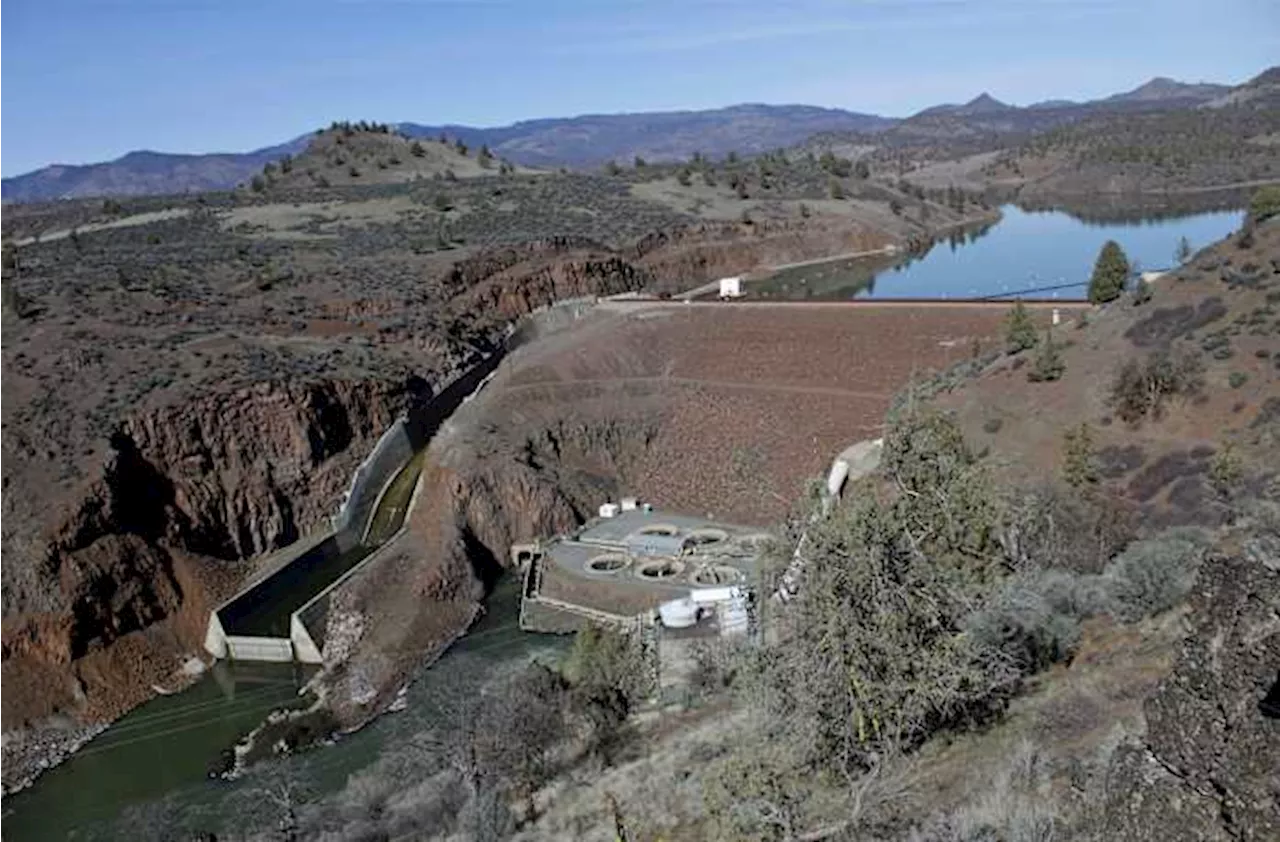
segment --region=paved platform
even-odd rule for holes
[[[689,515],[639,508],[618,513],[614,518],[596,518],[574,532],[542,544],[542,578],[548,592],[596,609],[629,613],[640,601],[654,608],[659,602],[687,595],[691,590],[749,583],[758,564],[760,555],[771,536],[758,528]]]

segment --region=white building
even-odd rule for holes
[[[741,285],[743,279],[739,276],[723,278],[719,280],[719,297],[723,299],[728,298],[735,298],[743,296]]]

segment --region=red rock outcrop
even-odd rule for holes
[[[179,651],[197,649],[211,604],[246,571],[245,565],[227,565],[285,545],[322,525],[335,509],[357,463],[402,409],[425,396],[425,384],[366,380],[293,384],[270,382],[132,416],[112,437],[110,453],[98,478],[90,482],[76,506],[58,522],[37,560],[6,559],[44,572],[43,612],[8,611],[3,630],[6,728],[58,710],[92,716],[119,712],[124,700],[139,701],[149,684],[172,672]],[[169,653],[160,675],[136,668],[146,643],[132,638],[166,624],[167,634],[153,633],[152,649]]]
[[[678,286],[694,281],[703,281],[771,266],[848,253],[880,249],[896,241],[886,232],[863,224],[842,220],[764,220],[749,222],[704,223],[672,231],[656,232],[638,242],[624,255],[660,279],[671,279]]]

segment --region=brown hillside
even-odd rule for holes
[[[957,412],[971,441],[988,448],[1009,474],[1019,480],[1033,480],[1061,470],[1063,430],[1085,422],[1092,426],[1104,482],[1128,498],[1154,523],[1216,522],[1222,516],[1208,478],[1217,453],[1230,444],[1245,472],[1241,482],[1259,489],[1280,474],[1280,447],[1276,447],[1280,407],[1280,224],[1274,219],[1260,226],[1252,245],[1242,249],[1236,236],[1198,254],[1187,266],[1152,283],[1152,300],[1136,306],[1132,292],[1080,323],[1063,325],[1055,338],[1070,345],[1063,351],[1066,371],[1059,382],[1028,382],[1035,351],[1000,359],[964,387],[940,398],[941,405]],[[1170,398],[1161,414],[1131,424],[1119,418],[1110,396],[1120,365],[1127,359],[1145,360],[1164,351],[1188,356],[1202,364],[1202,386],[1195,395]]]

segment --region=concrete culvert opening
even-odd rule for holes
[[[728,534],[722,530],[710,528],[706,528],[693,531],[686,538],[684,543],[694,549],[724,542],[729,538]]]
[[[743,578],[742,572],[733,567],[725,565],[706,565],[695,570],[690,577],[691,583],[700,586],[721,586],[735,584],[741,582]]]
[[[616,573],[629,565],[630,561],[627,557],[620,555],[605,555],[595,557],[586,562],[585,568],[588,572],[607,575]]]
[[[636,568],[636,573],[639,577],[652,580],[664,580],[673,578],[680,575],[684,569],[684,564],[674,559],[666,558],[646,561],[639,564]]]
[[[637,531],[637,535],[648,535],[673,537],[679,534],[679,530],[676,526],[668,524],[653,524],[642,528]]]

